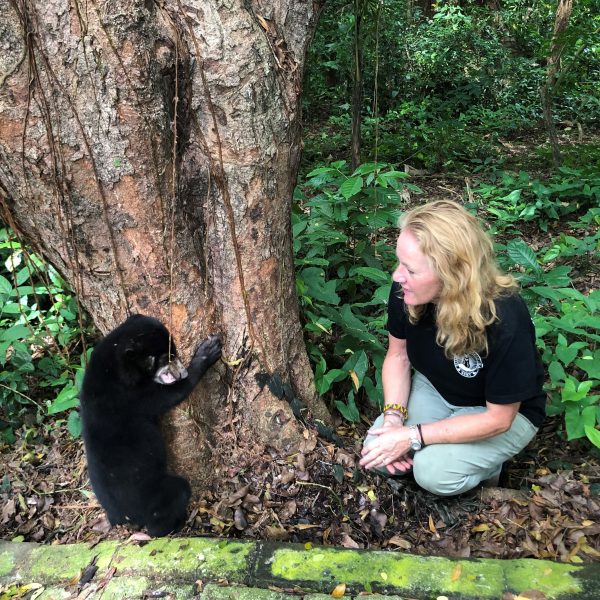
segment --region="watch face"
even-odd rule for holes
[[[411,448],[413,451],[417,451],[421,449],[422,448],[422,444],[418,441],[417,440],[413,440],[411,443]]]

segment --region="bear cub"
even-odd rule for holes
[[[112,525],[129,524],[145,527],[151,536],[162,536],[179,529],[185,524],[191,490],[187,480],[167,472],[166,450],[160,429],[160,416],[187,398],[207,370],[221,356],[221,342],[217,336],[210,336],[200,344],[187,370],[180,362],[168,331],[160,321],[143,315],[133,315],[100,341],[93,352],[84,376],[81,397],[82,432],[92,488]]]

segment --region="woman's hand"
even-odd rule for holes
[[[412,466],[413,461],[411,457],[406,456],[410,448],[410,441],[408,428],[401,424],[394,424],[389,422],[387,418],[382,426],[368,431],[369,435],[377,436],[377,439],[362,449],[362,457],[359,464],[366,469],[371,469],[376,468],[380,469],[385,468],[392,474],[398,471],[403,472],[409,470]]]

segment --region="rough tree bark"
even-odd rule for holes
[[[351,153],[351,165],[353,170],[357,168],[361,163],[361,134],[363,91],[362,71],[363,59],[363,36],[362,27],[366,4],[366,0],[354,0],[354,19],[355,17],[353,44],[353,80],[352,103]]]
[[[134,311],[156,316],[169,325],[185,360],[208,333],[221,333],[226,363],[215,367],[188,404],[174,411],[166,428],[176,470],[188,476],[196,490],[254,461],[268,445],[287,452],[309,442],[275,385],[263,385],[270,379],[287,385],[316,418],[327,420],[329,415],[315,393],[300,326],[295,289],[289,212],[300,154],[300,87],[306,49],[316,24],[317,6],[311,0],[175,0],[171,2],[144,0],[3,0],[0,5],[0,186],[2,217],[63,273],[100,330],[105,333]]]

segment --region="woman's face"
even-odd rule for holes
[[[441,281],[432,268],[428,259],[420,249],[418,241],[412,232],[407,229],[400,233],[397,243],[396,252],[399,263],[392,275],[393,280],[401,285],[403,292],[405,305],[420,305],[434,302],[438,299],[441,289]]]

